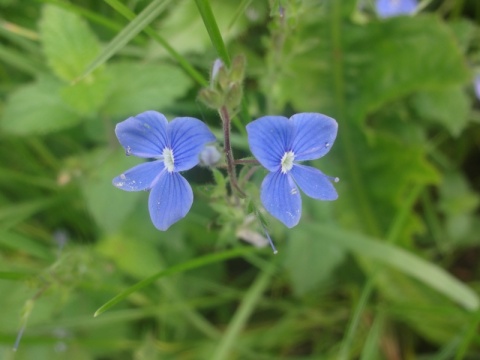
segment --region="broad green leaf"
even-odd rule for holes
[[[373,21],[363,26],[353,24],[347,19],[334,24],[330,21],[332,14],[326,15],[317,9],[317,18],[313,17],[315,13],[306,16],[306,21],[299,23],[298,34],[304,40],[298,43],[298,36],[287,40],[286,49],[296,56],[285,57],[286,62],[280,77],[281,96],[285,102],[290,101],[299,109],[317,109],[323,112],[333,114],[338,112],[338,95],[349,105],[343,110],[350,120],[363,121],[366,115],[392,100],[422,89],[440,89],[444,87],[464,84],[470,78],[459,48],[448,27],[437,18],[432,16],[402,17],[392,18],[385,21]],[[335,82],[341,84],[336,93],[332,90]]]
[[[114,118],[121,118],[135,115],[143,111],[155,109],[159,110],[170,105],[179,97],[185,93],[191,84],[191,80],[180,70],[176,67],[166,64],[152,64],[126,63],[112,64],[107,70],[108,76],[115,81],[110,82],[109,92],[103,112]]]
[[[291,279],[291,283],[295,294],[300,296],[319,285],[321,282],[332,278],[334,269],[345,259],[345,253],[344,249],[331,242],[324,241],[301,228],[289,239],[285,250],[286,254],[285,262],[284,266],[286,267]]]
[[[93,75],[91,75],[73,84],[64,86],[60,92],[63,101],[80,114],[85,117],[92,117],[97,116],[100,109],[105,102],[107,95],[108,84],[115,83],[115,79],[108,79],[104,72]]]
[[[95,35],[89,28],[85,21],[75,14],[60,8],[53,5],[45,5],[40,23],[40,34],[43,47],[49,65],[57,76],[67,82],[74,80],[97,55],[100,49]]]
[[[465,91],[460,87],[455,87],[423,92],[415,94],[412,100],[414,108],[420,117],[428,121],[440,124],[448,130],[453,137],[458,137],[468,124],[470,111],[470,101]]]
[[[473,311],[479,308],[480,302],[478,295],[466,285],[441,268],[401,248],[382,242],[371,237],[352,232],[347,231],[331,226],[316,226],[308,224],[304,226],[313,236],[343,247],[358,256],[375,261],[404,273],[423,283],[469,310]]]
[[[125,219],[134,208],[137,202],[143,195],[145,202],[147,202],[147,193],[143,192],[125,192],[116,188],[112,184],[113,178],[132,167],[140,163],[141,159],[125,156],[125,152],[119,148],[114,152],[103,150],[97,151],[86,158],[87,163],[90,168],[88,175],[82,183],[82,191],[84,195],[88,209],[97,223],[104,231],[111,232],[117,232]]]
[[[7,132],[21,135],[38,134],[44,134],[60,130],[74,126],[81,122],[81,119],[74,111],[64,104],[59,94],[61,87],[59,83],[51,79],[44,78],[35,83],[23,87],[12,93],[8,99],[1,120],[1,128]]]

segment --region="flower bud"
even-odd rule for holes
[[[214,145],[208,145],[204,147],[199,156],[201,166],[211,167],[215,167],[221,159],[222,155]]]
[[[237,83],[233,83],[228,90],[226,94],[225,101],[225,105],[230,109],[235,109],[240,105],[242,98],[243,93],[241,84]]]
[[[223,98],[221,94],[217,91],[210,88],[204,88],[200,90],[199,94],[198,99],[202,102],[208,107],[209,107],[213,109],[217,109],[223,106]]]
[[[246,64],[246,60],[245,56],[241,55],[238,55],[233,59],[230,74],[230,81],[234,83],[238,82],[242,82],[244,78]]]

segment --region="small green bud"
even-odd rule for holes
[[[235,83],[238,82],[242,82],[244,78],[245,71],[246,65],[246,59],[244,55],[238,55],[233,58],[230,74],[230,81]]]
[[[200,90],[199,94],[198,99],[202,102],[208,107],[209,107],[213,109],[218,109],[223,106],[224,100],[223,102],[223,97],[218,91],[208,88],[204,88]]]
[[[225,104],[228,108],[233,110],[237,108],[240,104],[242,99],[243,93],[242,85],[239,83],[233,83],[228,90],[226,94],[225,100]]]
[[[218,70],[217,81],[220,87],[220,89],[224,91],[227,90],[231,81],[230,80],[230,74],[228,69],[224,66]]]

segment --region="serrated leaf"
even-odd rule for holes
[[[286,47],[289,52],[294,52],[295,56],[288,57],[280,77],[281,97],[284,102],[291,101],[298,109],[322,109],[323,113],[332,114],[338,112],[338,96],[342,96],[348,105],[344,110],[350,120],[363,121],[366,115],[392,100],[422,89],[440,89],[444,87],[464,84],[470,77],[459,47],[447,26],[434,16],[404,17],[392,18],[387,21],[373,22],[362,26],[353,24],[347,19],[340,23],[342,38],[338,37],[331,27],[329,17],[319,11],[320,23],[318,19],[312,19],[312,24],[299,24],[297,31],[302,38],[301,43],[296,36],[286,41]],[[331,91],[341,81],[341,94]],[[324,41],[319,41],[318,28],[324,29],[320,37]],[[334,54],[341,50],[340,59]]]
[[[113,232],[118,231],[124,220],[133,209],[142,194],[147,202],[147,194],[144,192],[140,193],[132,192],[125,192],[116,188],[112,184],[112,179],[116,176],[141,162],[139,158],[125,156],[124,152],[119,149],[113,153],[107,150],[98,151],[90,155],[86,160],[91,168],[91,170],[82,185],[82,191],[84,195],[88,209],[99,226],[104,230],[108,232]]]
[[[57,76],[67,82],[74,80],[97,55],[100,49],[95,35],[89,28],[86,22],[75,14],[60,8],[53,5],[45,5],[40,23],[40,35],[44,51],[49,65]]]
[[[116,80],[110,83],[109,95],[106,101],[106,105],[103,110],[107,114],[112,117],[121,118],[135,115],[146,110],[159,109],[172,104],[174,100],[184,94],[192,82],[185,74],[176,67],[165,64],[120,63],[118,64],[113,64],[106,69],[109,77]]]
[[[102,73],[94,75],[91,75],[73,84],[64,86],[61,90],[61,96],[63,100],[80,114],[86,117],[91,117],[96,115],[101,107],[105,102],[107,94],[108,83],[116,80],[108,79]]]
[[[12,93],[6,104],[1,121],[1,128],[7,132],[21,135],[38,134],[45,134],[71,127],[79,123],[81,119],[74,111],[65,105],[59,95],[61,84],[51,79],[44,78],[39,81],[30,85],[25,86]]]

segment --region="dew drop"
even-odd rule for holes
[[[328,142],[325,143],[325,148],[326,148],[330,147],[330,143]]]
[[[126,151],[126,155],[129,156],[131,155],[131,152],[132,150],[130,146],[127,146]]]
[[[291,195],[296,195],[298,192],[299,191],[295,188],[292,188],[290,191]]]
[[[340,181],[339,177],[335,177],[334,180],[335,183],[338,183]]]
[[[120,177],[121,180],[126,180],[126,175],[125,174],[121,174]]]

